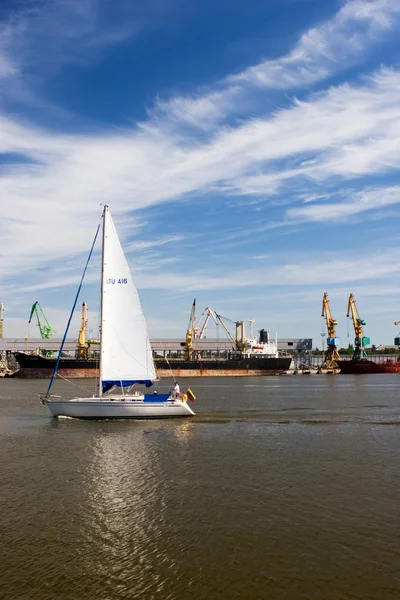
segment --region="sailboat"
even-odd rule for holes
[[[146,323],[137,290],[134,284],[129,266],[123,250],[108,207],[105,205],[102,216],[102,257],[100,335],[100,361],[98,393],[92,397],[79,397],[65,400],[50,393],[57,371],[63,346],[79,293],[100,227],[99,225],[86,265],[60,349],[58,359],[46,395],[42,397],[42,401],[48,408],[53,417],[72,417],[84,419],[144,419],[191,416],[195,414],[188,404],[187,399],[195,400],[194,394],[189,388],[185,394],[146,394],[132,389],[135,384],[140,384],[150,387],[157,378],[152,352],[147,332]]]

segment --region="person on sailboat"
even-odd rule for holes
[[[172,393],[172,397],[175,398],[179,398],[180,394],[180,387],[178,383],[179,382],[175,382],[174,387]]]

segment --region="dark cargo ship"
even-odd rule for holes
[[[368,356],[366,348],[370,343],[370,338],[364,335],[363,328],[366,324],[364,320],[360,318],[356,305],[354,294],[350,294],[348,304],[347,317],[351,314],[355,335],[353,357],[349,360],[336,360],[337,364],[340,369],[340,374],[359,374],[394,373],[400,373],[400,356],[396,359],[371,360]],[[400,337],[396,337],[394,341],[396,346],[400,346]],[[400,321],[393,323],[397,326]]]
[[[356,374],[391,373],[400,373],[400,361],[391,359],[376,362],[368,359],[362,359],[358,360],[341,360],[337,361],[338,366],[341,374]]]
[[[260,355],[249,356],[240,355],[229,358],[212,359],[204,358],[196,360],[175,359],[155,358],[158,377],[168,377],[172,375],[176,377],[215,376],[237,376],[270,375],[282,374],[290,368],[291,356],[273,357]],[[52,374],[57,359],[44,357],[39,355],[16,352],[14,356],[20,367],[14,376],[20,378],[50,378]],[[60,361],[58,372],[64,377],[73,378],[95,378],[99,376],[99,362],[94,359],[81,359],[64,357]]]

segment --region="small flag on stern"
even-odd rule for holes
[[[188,388],[186,392],[186,394],[189,400],[191,400],[193,403],[196,399],[196,397],[190,388]]]

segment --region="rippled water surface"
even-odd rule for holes
[[[214,599],[282,599],[289,600],[396,599],[400,597],[400,484],[400,406],[399,375],[311,376],[201,379],[180,381],[181,389],[190,384],[199,398],[194,405],[197,416],[191,419],[148,422],[52,420],[36,395],[45,389],[45,381],[0,380],[1,567],[0,572],[0,598],[21,600]]]

